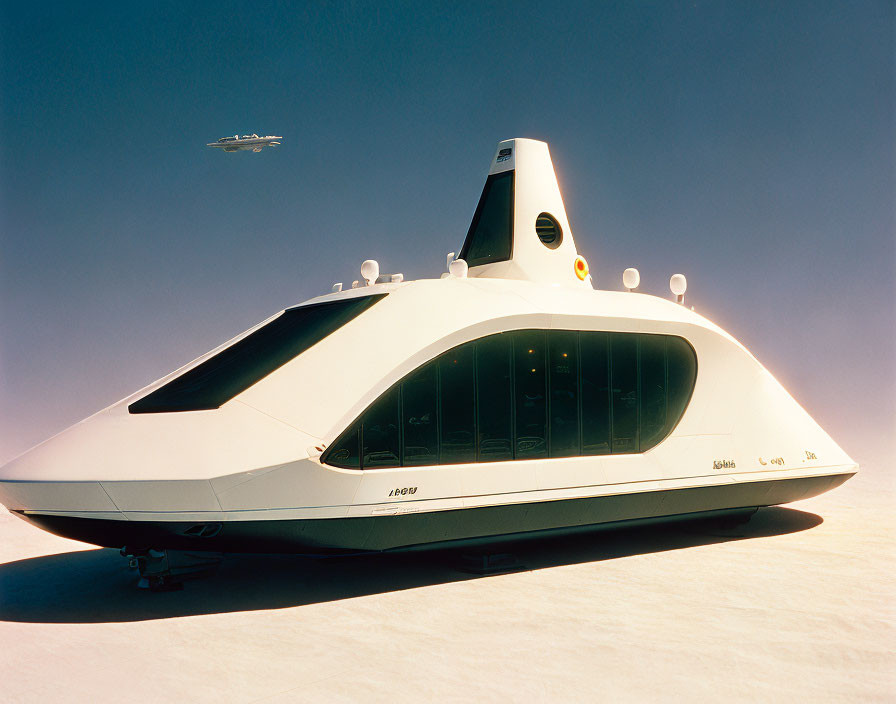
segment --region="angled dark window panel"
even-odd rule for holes
[[[216,409],[320,341],[384,298],[386,294],[375,295],[298,307],[287,310],[267,324],[137,401],[128,406],[131,414],[174,412]]]

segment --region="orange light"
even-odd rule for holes
[[[580,280],[584,281],[588,275],[589,271],[588,265],[585,259],[581,256],[577,256],[574,263],[574,270],[576,275]]]
[[[567,353],[562,353],[562,355],[565,359],[568,355]]]

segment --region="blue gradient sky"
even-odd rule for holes
[[[277,310],[357,277],[360,260],[370,257],[410,278],[437,276],[464,237],[497,140],[520,135],[549,141],[575,236],[602,288],[619,289],[626,265],[641,269],[643,290],[667,296],[668,275],[681,271],[689,277],[689,303],[742,340],[841,444],[861,462],[893,457],[896,426],[896,283],[895,3],[663,2],[552,3],[348,3],[339,7],[264,3],[99,3],[35,6],[3,1],[0,22],[0,462],[197,356]],[[236,132],[284,135],[278,152],[223,154],[204,143]]]

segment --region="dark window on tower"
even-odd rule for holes
[[[525,330],[513,333],[514,361],[515,448],[515,459],[521,459],[548,457],[546,365],[546,330]]]
[[[482,461],[496,461],[513,459],[511,439],[512,399],[510,357],[511,359],[511,336],[507,334],[498,334],[477,341],[476,346],[478,453],[477,460]]]
[[[468,343],[444,354],[438,359],[441,393],[440,399],[441,423],[440,445],[441,463],[446,464],[476,462],[474,375],[474,343]]]
[[[582,436],[582,454],[587,455],[609,454],[610,450],[611,407],[610,402],[608,334],[603,332],[581,332],[580,336],[581,372]]]
[[[503,172],[488,177],[460,254],[470,267],[511,259],[513,238],[513,193],[514,171]]]
[[[548,336],[549,340],[550,434],[550,457],[566,457],[580,454],[579,412],[578,404],[579,398],[578,389],[579,385],[577,332],[569,331],[551,331]]]

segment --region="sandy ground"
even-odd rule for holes
[[[681,701],[896,701],[896,646],[892,493],[875,484],[867,471],[832,493],[790,507],[762,509],[747,526],[732,529],[710,526],[658,527],[531,543],[513,548],[524,571],[480,578],[457,570],[457,558],[446,554],[312,561],[290,557],[230,556],[214,578],[188,583],[182,592],[157,594],[135,589],[136,578],[116,552],[48,536],[4,512],[0,524],[0,702],[132,701],[136,702],[449,701]]]

